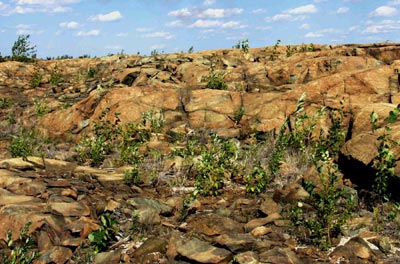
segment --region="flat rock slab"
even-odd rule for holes
[[[131,198],[133,199],[129,199],[127,202],[136,208],[141,209],[150,207],[157,211],[158,213],[163,215],[166,214],[171,214],[173,209],[172,207],[168,205],[154,199],[140,198]]]
[[[50,208],[53,213],[65,216],[78,216],[76,217],[84,216],[88,216],[90,213],[90,208],[85,204],[81,202],[73,202],[69,203],[65,202],[54,202],[49,204]]]
[[[242,224],[239,223],[230,218],[218,215],[219,214],[205,214],[203,215],[197,215],[192,218],[188,220],[186,228],[189,230],[200,233],[202,233],[208,236],[213,236],[230,233],[234,232],[239,233],[243,231]]]
[[[23,203],[42,202],[42,200],[38,198],[32,196],[20,194],[15,194],[6,190],[2,189],[0,189],[0,205],[16,204]]]
[[[176,242],[177,252],[181,255],[191,260],[201,263],[219,263],[228,260],[231,256],[231,252],[225,249],[215,247],[208,243],[200,240],[196,238],[189,240],[180,240]]]
[[[249,232],[258,227],[263,226],[265,225],[281,218],[281,215],[277,213],[274,213],[264,218],[258,218],[250,220],[244,227],[246,232]]]

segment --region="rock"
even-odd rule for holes
[[[144,257],[144,256],[152,253],[157,252],[165,253],[166,251],[167,242],[163,239],[159,238],[149,238],[137,249],[133,252],[132,256],[135,258]]]
[[[235,221],[230,218],[221,216],[216,214],[204,214],[202,215],[196,215],[188,219],[186,229],[201,233],[202,233],[208,236],[212,236],[231,233],[234,232],[242,232],[242,225]]]
[[[359,237],[353,237],[355,238],[351,238],[348,242],[343,245],[336,247],[331,254],[333,256],[341,257],[345,259],[350,261],[354,258],[369,259],[375,255],[365,240]]]
[[[281,215],[277,213],[274,213],[264,218],[258,218],[250,220],[247,224],[245,224],[244,228],[246,232],[249,232],[258,227],[263,226],[274,221],[279,219],[282,217]]]
[[[263,226],[259,226],[257,227],[252,230],[251,229],[251,234],[255,237],[257,237],[265,235],[272,232],[272,228]]]
[[[133,198],[126,201],[130,204],[136,208],[149,208],[149,207],[155,210],[158,214],[167,215],[172,214],[172,212],[173,208],[170,206],[154,199],[138,198]]]
[[[51,249],[40,252],[39,258],[34,262],[36,263],[50,263],[63,264],[70,260],[73,255],[71,249],[64,247],[56,246],[52,248]]]
[[[233,253],[238,252],[249,250],[253,247],[255,240],[250,234],[236,233],[226,233],[228,234],[223,234],[218,236],[214,238],[214,241],[218,243],[218,244],[227,248]]]
[[[248,251],[241,253],[234,256],[235,261],[239,264],[257,264],[259,263],[257,255],[253,252],[251,251]]]
[[[134,211],[134,215],[137,217],[137,221],[141,224],[148,225],[154,225],[159,224],[161,223],[161,219],[157,210],[152,207],[148,207],[150,208],[141,208]]]
[[[195,261],[201,263],[221,263],[222,261],[226,261],[231,257],[231,253],[227,250],[220,248],[215,247],[208,243],[200,240],[196,238],[191,238],[193,239],[180,240],[176,242],[177,252],[181,255],[189,259],[190,260]]]
[[[301,264],[303,263],[290,248],[279,248],[277,247],[270,250],[263,252],[259,255],[259,261],[264,263],[289,264]]]
[[[93,264],[116,264],[120,263],[121,255],[121,251],[123,250],[114,250],[116,251],[102,252],[101,252],[95,255]]]
[[[57,214],[59,214],[65,216],[79,216],[77,217],[84,216],[88,216],[90,213],[90,208],[85,204],[81,202],[73,202],[69,203],[59,202],[49,203],[50,209],[51,211]]]
[[[265,199],[260,206],[260,210],[265,214],[268,216],[274,213],[281,213],[282,209],[280,205],[273,200],[273,199],[268,197],[268,198]]]

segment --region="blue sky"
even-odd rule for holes
[[[149,54],[154,49],[168,53],[186,51],[193,45],[195,51],[210,49],[229,48],[236,44],[238,40],[249,39],[250,48],[272,45],[279,39],[285,44],[317,43],[322,44],[369,43],[389,41],[400,42],[400,0],[240,0],[80,0],[0,0],[0,51],[2,55],[10,55],[12,45],[20,34],[30,34],[31,43],[36,45],[39,57],[55,56],[67,54],[75,57],[84,54],[100,56],[119,52]]]

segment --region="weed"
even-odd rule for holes
[[[78,155],[78,161],[81,163],[85,163],[89,162],[92,166],[100,166],[105,159],[106,155],[110,153],[112,148],[110,143],[106,141],[101,137],[91,136],[93,137],[85,137],[80,141],[78,145],[75,149]]]
[[[246,189],[248,193],[252,193],[257,194],[262,192],[265,188],[267,180],[267,173],[266,171],[261,164],[259,160],[258,164],[253,166],[253,169],[251,173],[247,175],[246,180]]]
[[[239,124],[242,119],[243,116],[245,112],[245,110],[243,106],[241,106],[235,111],[233,120],[235,124],[235,126]]]
[[[188,53],[193,53],[194,49],[194,47],[192,46],[188,49]]]
[[[42,116],[47,112],[48,108],[48,106],[44,103],[42,99],[34,99],[34,103],[35,115],[38,116]]]
[[[142,124],[147,128],[149,128],[151,133],[160,133],[162,130],[165,124],[165,120],[164,118],[161,109],[157,114],[154,110],[150,110],[152,111],[142,113]]]
[[[7,108],[11,106],[11,102],[7,99],[9,98],[2,97],[1,99],[0,97],[0,109],[3,109]]]
[[[225,83],[224,78],[227,74],[228,73],[223,73],[215,70],[215,66],[216,65],[212,64],[209,71],[209,75],[202,78],[202,81],[207,81],[206,88],[212,89],[223,90],[227,90],[228,88],[227,84]]]
[[[195,197],[197,194],[210,195],[217,195],[223,187],[223,181],[225,176],[230,177],[233,175],[227,175],[235,173],[235,166],[239,153],[239,149],[232,139],[222,139],[217,136],[213,136],[211,140],[211,144],[202,151],[200,159],[194,163],[194,168],[196,176],[196,188],[193,194]]]
[[[286,47],[286,57],[289,57],[298,50],[297,49],[296,47],[293,47],[289,45],[287,46]]]
[[[138,185],[142,183],[143,183],[143,181],[140,175],[139,170],[137,167],[134,167],[133,169],[125,171],[124,176],[124,180],[125,184],[130,185]]]
[[[374,192],[385,199],[387,199],[388,182],[389,178],[395,176],[395,168],[397,159],[395,153],[391,149],[395,146],[400,144],[400,143],[393,140],[392,138],[386,133],[392,129],[386,125],[382,128],[384,129],[384,133],[378,136],[379,145],[378,148],[378,153],[373,162],[373,167],[376,172],[375,177],[375,181],[373,187]],[[400,114],[400,110],[397,108],[389,112],[389,117],[385,121],[387,125],[396,121],[399,114]],[[376,112],[372,112],[370,116],[372,126],[374,132],[380,128],[377,124],[378,119],[378,115]]]
[[[12,138],[9,144],[8,143],[8,148],[10,152],[12,157],[21,157],[25,159],[29,156],[33,155],[34,151],[34,143],[35,133],[34,131],[30,131],[22,130],[19,134]]]
[[[2,254],[2,263],[15,264],[29,264],[33,262],[39,255],[37,251],[32,251],[32,245],[35,243],[31,235],[28,235],[29,229],[31,222],[28,222],[21,231],[19,235],[19,242],[17,243],[12,240],[12,232],[8,230],[6,237],[6,241],[9,251],[10,249],[10,254],[8,254],[3,251]]]
[[[42,76],[39,70],[35,70],[31,79],[30,83],[33,88],[39,87],[41,83],[42,79]]]
[[[58,68],[58,64],[57,66],[56,64],[50,73],[50,77],[49,82],[51,85],[58,86],[63,80],[60,72]]]
[[[107,249],[109,242],[113,240],[114,236],[117,231],[116,225],[117,223],[116,219],[112,218],[109,213],[104,213],[100,218],[101,224],[98,230],[93,232],[89,234],[88,238],[90,242],[90,244],[94,249],[94,253],[96,254],[103,251]]]
[[[278,51],[279,45],[280,47],[281,40],[278,39],[275,44],[273,48],[273,51],[271,55],[270,54],[270,59],[271,61],[275,61],[277,58],[279,54]]]
[[[98,73],[98,69],[96,68],[90,68],[87,70],[86,79],[94,78]]]

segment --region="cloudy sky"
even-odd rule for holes
[[[229,48],[236,44],[239,40],[248,39],[251,48],[272,45],[279,39],[285,44],[318,43],[323,44],[393,42],[400,42],[400,0],[216,0],[0,0],[0,51],[2,55],[10,55],[12,45],[19,35],[30,34],[31,43],[36,45],[39,57],[55,56],[67,54],[75,57],[84,54],[100,56],[119,52],[149,54],[153,49],[165,53],[187,51],[192,45],[195,51],[210,49]]]

